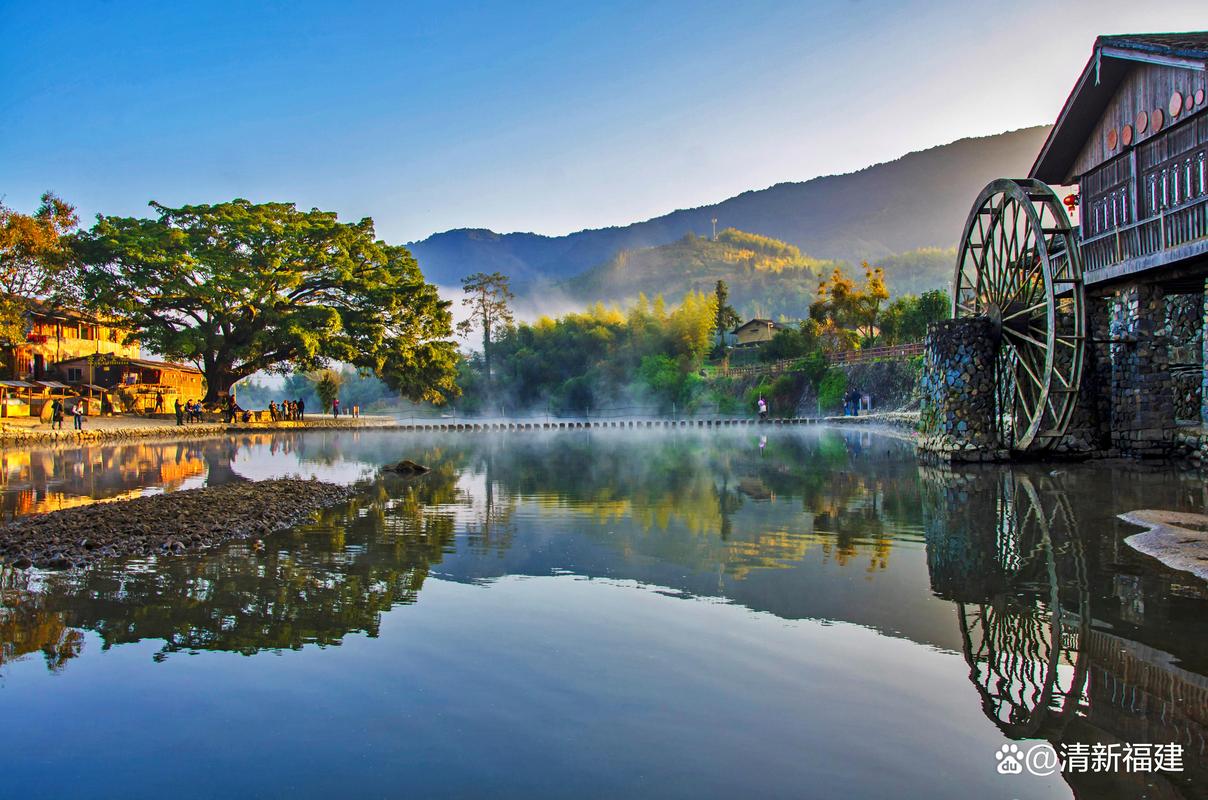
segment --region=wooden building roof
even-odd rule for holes
[[[1073,167],[1085,143],[1108,106],[1124,78],[1140,62],[1204,73],[1208,68],[1208,31],[1178,33],[1132,34],[1099,37],[1094,44],[1091,56],[1064,105],[1028,176],[1053,185],[1066,185],[1074,181]]]

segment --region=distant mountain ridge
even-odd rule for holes
[[[949,248],[957,244],[966,215],[979,190],[992,178],[1026,175],[1050,128],[1038,126],[985,137],[963,139],[910,154],[848,174],[828,176],[748,191],[716,204],[681,210],[625,226],[586,230],[555,237],[531,233],[501,234],[482,229],[455,229],[409,244],[429,281],[455,286],[461,277],[479,271],[502,271],[519,284],[563,281],[607,262],[621,251],[653,247],[677,241],[689,233],[707,237],[716,216],[719,227],[734,228],[788,242],[816,259],[875,260],[922,248]]]

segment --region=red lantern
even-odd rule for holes
[[[1063,198],[1063,202],[1069,212],[1073,212],[1079,205],[1079,195],[1076,193],[1070,193]]]

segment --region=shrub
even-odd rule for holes
[[[819,384],[818,391],[818,400],[820,408],[824,411],[834,411],[842,407],[844,394],[847,390],[847,377],[845,372],[837,368],[831,368],[826,371]]]

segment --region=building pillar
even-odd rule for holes
[[[931,324],[926,338],[923,371],[921,379],[920,449],[944,460],[957,461],[985,461],[1005,459],[1008,454],[1000,448],[995,422],[994,364],[996,344],[993,338],[991,322],[982,316],[947,320]]]
[[[1124,455],[1146,457],[1171,455],[1175,430],[1173,383],[1168,368],[1168,341],[1164,292],[1159,286],[1135,283],[1118,290],[1111,303],[1111,428],[1113,445]]]

